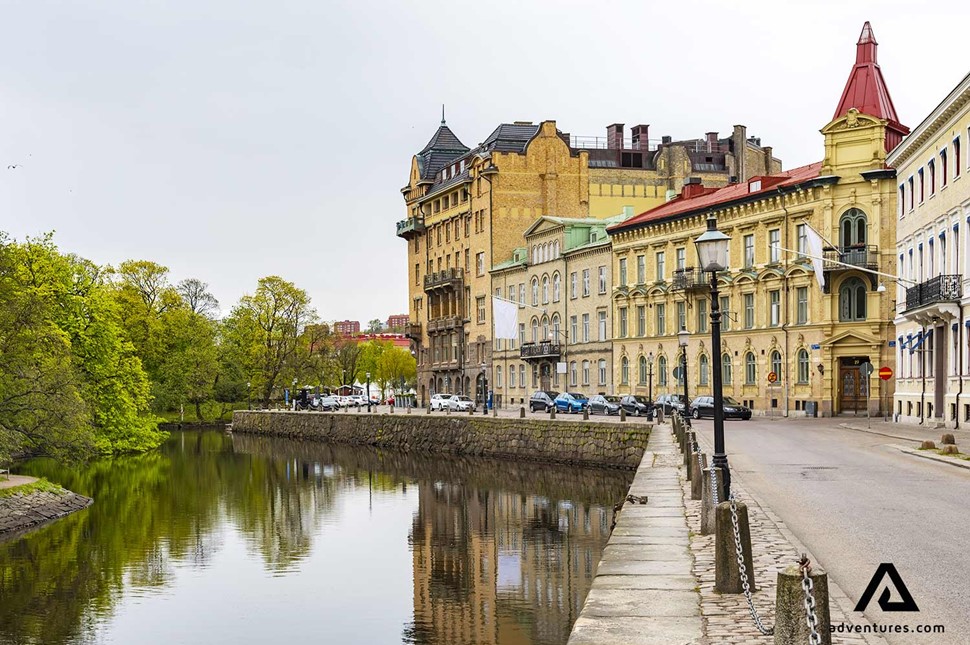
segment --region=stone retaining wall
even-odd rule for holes
[[[389,414],[336,414],[276,411],[236,411],[233,416],[232,431],[348,444],[369,445],[405,451],[496,457],[628,469],[635,469],[639,464],[650,435],[650,426],[614,423],[542,420],[463,415]]]
[[[61,488],[59,492],[52,492],[37,490],[29,490],[25,493],[14,493],[8,496],[0,497],[0,540],[4,539],[38,525],[64,516],[87,507],[92,503],[92,499]]]

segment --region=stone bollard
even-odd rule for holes
[[[797,565],[792,565],[777,573],[776,606],[774,640],[774,645],[799,645],[810,642],[810,632],[806,623],[805,596],[802,586],[802,573]],[[827,573],[813,566],[809,575],[813,585],[812,594],[816,604],[817,632],[821,638],[820,642],[824,645],[831,645],[832,641],[830,627],[829,597]]]
[[[730,502],[722,502],[716,507],[715,554],[715,593],[736,594],[743,591],[738,565],[735,539],[731,515]],[[738,524],[741,546],[749,587],[752,592],[756,591],[747,508],[743,502],[736,502]]]
[[[406,414],[411,414],[411,407],[409,406],[407,407],[406,408]]]
[[[521,408],[520,406],[520,412],[519,417],[520,419],[524,419],[526,416],[525,409],[523,405]]]
[[[426,414],[430,415],[432,410],[431,409],[430,404],[426,409]]]
[[[394,407],[393,405],[389,405],[389,413],[392,414],[394,413]]]
[[[619,414],[620,418],[620,422],[625,422],[626,420],[626,413],[625,409],[621,408]]]
[[[707,467],[707,458],[705,453],[697,452],[692,454],[692,471],[695,475],[691,481],[691,500],[702,500],[702,488],[704,480],[703,472]]]
[[[493,417],[497,417],[497,408],[493,407],[492,410],[492,415]]]
[[[694,471],[691,459],[693,454],[691,449],[694,432],[690,432],[685,433],[685,446],[683,452],[683,458],[686,474],[687,481],[691,481]]]
[[[550,419],[555,419],[556,417],[557,408],[553,406],[550,410]]]
[[[474,412],[474,408],[469,408],[469,416],[473,416],[475,411]],[[487,415],[487,412],[486,413]]]
[[[949,433],[946,433],[942,435],[940,443],[943,445],[955,445],[955,439],[953,434]]]
[[[664,415],[662,406],[655,408],[655,419],[658,424],[662,425],[664,422]]]
[[[450,415],[451,413],[451,409],[450,407],[446,407],[445,410],[447,415]]]
[[[583,417],[584,421],[588,421],[589,419],[589,412],[588,408],[584,408],[583,413]]]
[[[717,476],[718,488],[717,492],[719,502],[723,497],[723,483],[720,469],[712,466],[703,471],[702,481],[701,514],[701,535],[709,535],[715,533],[716,523],[716,516],[715,509],[711,493],[711,475],[712,471],[717,471]]]

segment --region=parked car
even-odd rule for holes
[[[367,398],[363,395],[352,395],[348,397],[350,401],[350,405],[357,407],[366,407],[368,403]]]
[[[626,395],[620,398],[620,406],[628,414],[636,416],[646,416],[652,414],[653,404],[647,397],[640,395]]]
[[[744,420],[749,420],[752,415],[751,410],[730,396],[724,396],[722,408],[724,414],[724,418],[736,418]],[[689,406],[690,415],[695,419],[714,416],[714,400],[713,396],[701,396],[694,399]]]
[[[530,412],[543,411],[549,412],[555,405],[554,401],[559,396],[559,392],[555,391],[536,391],[529,400]]]
[[[609,395],[595,395],[589,399],[589,405],[590,413],[602,413],[608,415],[612,415],[619,414],[620,406],[620,397]]]
[[[337,396],[325,396],[318,399],[318,409],[325,411],[332,411],[340,408],[340,403]]]
[[[675,394],[664,394],[656,399],[655,406],[662,409],[663,413],[666,415],[670,415],[676,412],[682,412],[684,408],[683,401],[681,395]]]
[[[454,411],[467,411],[476,409],[476,405],[474,401],[467,396],[459,395],[452,395],[448,400],[448,407]]]
[[[588,406],[589,401],[585,395],[573,392],[562,392],[554,399],[554,403],[558,411],[573,413],[578,413],[583,411]]]
[[[439,393],[432,396],[430,402],[430,409],[433,411],[441,411],[450,406],[449,405],[449,401],[452,395],[448,394]]]

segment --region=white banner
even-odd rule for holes
[[[518,320],[517,322],[518,309],[517,305],[513,303],[493,296],[493,305],[494,337],[504,339],[516,339],[518,336]]]

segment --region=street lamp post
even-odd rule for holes
[[[482,393],[483,411],[483,415],[488,415],[487,402],[487,393],[486,376],[486,372],[487,366],[485,362],[481,362],[482,386]]]
[[[688,413],[688,394],[687,371],[687,347],[690,334],[687,332],[686,327],[683,327],[678,334],[678,342],[682,352],[681,377],[683,381],[683,405],[682,416],[686,417]]]
[[[343,390],[344,386],[346,382],[346,371],[347,370],[343,369],[341,370],[342,374],[342,378],[340,386],[340,388],[338,388],[338,392],[342,390]]]
[[[370,384],[370,373],[366,371],[366,384],[367,406],[368,412],[371,412]]]
[[[719,295],[717,281],[717,273],[728,269],[728,255],[730,238],[716,228],[716,220],[712,218],[707,220],[707,230],[695,240],[701,270],[710,272],[711,304],[711,344],[713,355],[714,454],[712,464],[721,470],[725,497],[729,499],[731,493],[730,489],[731,479],[725,447],[720,326],[721,314],[719,308]]]
[[[654,360],[654,356],[652,352],[650,352],[647,357],[648,369],[648,380],[649,384],[648,388],[648,397],[651,402],[653,402],[652,387],[653,368]]]
[[[251,382],[247,382],[246,384],[247,388],[247,409],[251,410],[252,409],[251,404]]]
[[[297,408],[297,403],[295,390],[298,382],[298,378],[294,377],[292,381],[292,386],[290,392],[291,398],[293,405],[294,410],[298,409]]]

